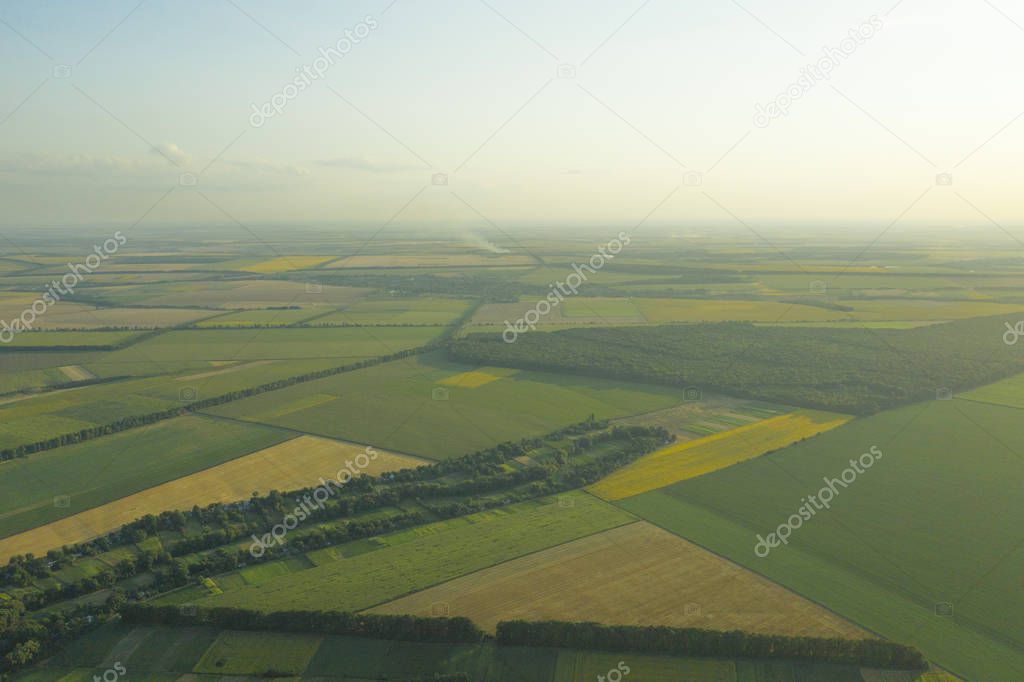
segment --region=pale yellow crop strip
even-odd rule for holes
[[[636,495],[725,468],[844,424],[852,418],[846,415],[813,410],[799,410],[794,412],[708,436],[697,440],[671,445],[648,455],[594,484],[588,490],[604,500],[617,500]]]

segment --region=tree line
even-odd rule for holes
[[[120,611],[123,622],[141,625],[161,625],[190,627],[205,626],[241,630],[342,635],[391,640],[448,643],[479,643],[487,636],[469,619],[461,617],[422,617],[407,615],[384,615],[335,611],[293,611],[263,612],[239,608],[190,606],[186,608],[174,605],[164,606],[137,603],[124,606]]]
[[[535,622],[517,620],[500,622],[497,626],[496,640],[499,644],[538,647],[553,647],[702,657],[799,660],[812,662],[907,670],[924,670],[928,663],[916,648],[878,639],[853,640],[756,634],[739,631],[719,631],[691,628],[676,628],[664,626],[618,626],[593,623],[574,623],[553,621]]]

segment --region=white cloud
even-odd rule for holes
[[[362,158],[350,157],[340,157],[329,159],[319,160],[315,162],[317,165],[334,168],[341,168],[376,173],[395,173],[417,171],[426,171],[427,169],[422,166],[395,164],[383,164],[372,162]]]
[[[151,148],[150,153],[158,155],[178,166],[183,168],[191,165],[193,160],[191,156],[174,143],[165,143],[158,144]]]

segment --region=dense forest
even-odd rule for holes
[[[449,349],[452,359],[469,363],[572,373],[716,391],[744,397],[865,415],[908,402],[934,398],[945,390],[958,390],[994,381],[1024,369],[1024,357],[1016,347],[1004,344],[1005,319],[989,316],[905,330],[772,327],[736,322],[646,327],[584,328],[549,332],[529,331],[520,334],[514,343],[506,343],[499,334],[473,334],[454,342]]]

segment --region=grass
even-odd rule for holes
[[[668,407],[682,401],[682,391],[623,382],[525,371],[474,387],[451,385],[457,375],[479,385],[474,367],[445,361],[435,354],[393,362],[257,396],[209,410],[214,414],[269,423],[307,432],[349,440],[436,459],[452,457],[509,440],[547,433],[561,426],[581,421],[592,414],[599,418],[618,417]],[[306,406],[291,412],[290,408],[294,404]]]
[[[563,305],[562,315],[567,318],[576,318],[580,317],[589,318],[618,317],[641,318],[641,312],[632,299],[626,298],[601,298],[579,297],[566,300]]]
[[[696,440],[674,444],[645,456],[622,469],[614,472],[589,488],[591,492],[608,501],[625,498],[713,472],[759,456],[839,426],[849,421],[850,417],[834,413],[803,409],[718,433]]]
[[[63,346],[76,347],[106,347],[115,346],[141,334],[134,331],[44,331],[42,332],[27,332],[15,335],[9,343],[5,344],[4,348],[42,348]]]
[[[36,454],[28,458],[12,460],[0,466],[0,537],[7,537],[110,502],[160,484],[228,461],[285,440],[291,435],[266,426],[217,421],[209,418],[188,416],[165,421],[86,442]],[[78,539],[97,529],[87,525],[83,528],[67,528],[76,538],[58,536],[42,531],[38,540],[26,537],[0,541],[0,557],[19,551],[13,548],[28,544],[38,550],[40,543],[48,548]],[[67,496],[67,506],[55,506],[56,496]]]
[[[494,564],[622,524],[631,519],[628,515],[585,494],[579,493],[568,496],[574,505],[567,508],[552,499],[539,500],[435,523],[382,536],[383,547],[371,552],[274,578],[262,583],[203,600],[211,606],[241,606],[263,610],[321,608],[325,602],[340,610],[360,610]]]
[[[360,301],[338,312],[316,319],[315,323],[382,325],[421,324],[446,325],[457,319],[470,305],[470,300],[430,297],[421,298],[371,299]]]
[[[993,509],[1012,510],[1024,506],[1024,489],[1006,483],[1019,478],[1024,441],[1019,409],[952,399],[919,404],[856,420],[817,438],[758,459],[619,502],[626,509],[752,569],[889,638],[919,647],[929,659],[969,679],[1018,679],[1024,675],[1024,603],[1018,566],[1024,558],[1017,519],[1010,513],[992,513]],[[839,476],[850,461],[875,445],[884,455],[837,498],[828,513],[820,512],[796,531],[788,544],[762,559],[755,555],[756,534],[769,534],[824,484],[822,478]],[[936,616],[935,605],[946,602],[954,604],[954,617]]]
[[[1019,374],[959,395],[958,397],[968,400],[1020,408],[1024,408],[1024,374]]]
[[[316,636],[301,634],[254,632],[224,631],[204,654],[194,668],[194,672],[212,674],[268,676],[272,673],[278,673],[277,677],[292,675],[297,676],[303,673],[319,647],[322,639]]]

